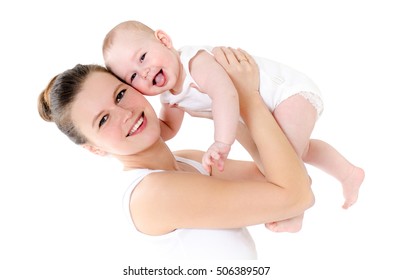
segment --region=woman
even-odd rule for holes
[[[129,191],[125,196],[125,205],[135,232],[152,247],[152,257],[212,259],[256,259],[255,245],[245,227],[294,217],[302,213],[314,203],[307,172],[258,93],[259,84],[258,71],[253,59],[244,51],[218,47],[215,51],[216,58],[228,73],[236,86],[239,96],[241,114],[257,146],[264,170],[264,176],[253,162],[227,160],[225,171],[212,170],[211,174],[205,174],[200,162],[204,152],[189,150],[172,153],[160,136],[160,123],[152,107],[140,93],[120,81],[101,66],[78,65],[52,79],[47,88],[39,97],[39,108],[41,116],[48,121],[53,121],[71,140],[98,155],[111,155],[121,161],[130,179]]]

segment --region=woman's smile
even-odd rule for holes
[[[143,130],[146,126],[147,122],[144,115],[144,113],[143,111],[140,117],[139,117],[131,128],[129,132],[126,136],[127,137],[137,134]]]

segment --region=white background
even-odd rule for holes
[[[79,63],[102,63],[101,44],[106,32],[121,21],[132,19],[143,21],[155,29],[163,29],[171,35],[176,47],[188,44],[224,45],[244,48],[252,54],[276,60],[308,74],[319,86],[324,96],[325,110],[312,136],[330,142],[351,161],[365,169],[366,176],[357,204],[347,211],[340,209],[343,202],[340,184],[320,171],[310,168],[316,200],[315,206],[306,212],[303,230],[296,234],[273,234],[260,225],[251,228],[261,259],[253,262],[182,263],[186,266],[214,267],[221,265],[248,265],[271,266],[269,279],[391,279],[392,235],[391,215],[392,211],[392,110],[393,48],[392,33],[393,19],[390,1],[315,1],[310,0],[240,1],[170,1],[69,1],[3,1],[0,5],[1,120],[0,219],[0,279],[128,279],[121,274],[124,267],[141,265],[160,268],[163,264],[133,259],[139,248],[131,244],[127,222],[121,208],[123,189],[117,180],[122,168],[110,159],[96,157],[74,145],[51,124],[46,123],[39,118],[36,107],[37,96],[52,76]],[[208,121],[187,118],[178,136],[168,144],[174,149],[191,148],[204,150],[212,139],[212,124]],[[231,154],[232,158],[248,158],[240,147],[236,146]],[[165,263],[174,267],[181,262]]]

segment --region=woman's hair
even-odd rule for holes
[[[87,141],[86,137],[79,131],[73,122],[70,114],[71,106],[77,95],[81,90],[86,79],[92,72],[108,72],[106,68],[96,64],[84,65],[78,64],[78,65],[59,74],[52,78],[45,89],[41,93],[38,98],[38,110],[41,117],[46,121],[56,123],[59,129],[72,140],[75,144],[85,144]]]

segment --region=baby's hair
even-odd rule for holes
[[[116,35],[123,34],[125,33],[123,32],[128,32],[132,33],[140,32],[144,34],[154,34],[154,30],[149,27],[141,22],[137,21],[129,20],[131,21],[124,21],[117,25],[109,31],[105,37],[103,42],[102,51],[104,58],[106,57],[107,53],[112,46],[116,37]]]
[[[77,95],[81,90],[88,76],[94,72],[103,72],[108,73],[108,70],[102,66],[94,64],[86,65],[77,64],[78,65],[59,74],[52,78],[44,90],[40,94],[38,98],[38,111],[42,119],[49,122],[55,122],[59,129],[72,140],[75,144],[85,144],[87,141],[86,137],[81,134],[73,122],[70,114],[72,105]]]

